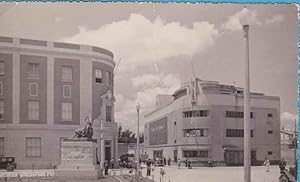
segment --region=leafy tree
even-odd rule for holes
[[[120,126],[119,125],[118,132],[118,142],[121,143],[136,143],[137,141],[136,134],[129,130],[130,129],[122,130],[124,129]],[[140,138],[140,142],[141,144],[144,140],[144,134],[141,134]]]

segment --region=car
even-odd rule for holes
[[[13,157],[0,157],[0,169],[5,169],[10,172],[10,171],[14,171],[15,168],[16,170],[16,165],[15,158]]]
[[[155,166],[164,166],[164,163],[162,158],[156,158],[154,165]]]

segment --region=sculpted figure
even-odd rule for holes
[[[88,115],[85,119],[86,124],[85,127],[77,129],[73,132],[75,133],[73,137],[74,138],[81,138],[86,139],[90,141],[94,140],[92,139],[93,133],[92,123],[89,118]]]

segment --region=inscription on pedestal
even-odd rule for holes
[[[70,146],[62,148],[61,153],[61,159],[64,160],[89,160],[93,159],[93,153],[92,148],[88,147],[71,147]]]

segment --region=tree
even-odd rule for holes
[[[136,143],[137,141],[136,134],[129,130],[130,129],[125,130],[120,126],[119,125],[118,132],[118,143]],[[141,134],[140,138],[140,142],[141,144],[144,140],[144,134]]]

